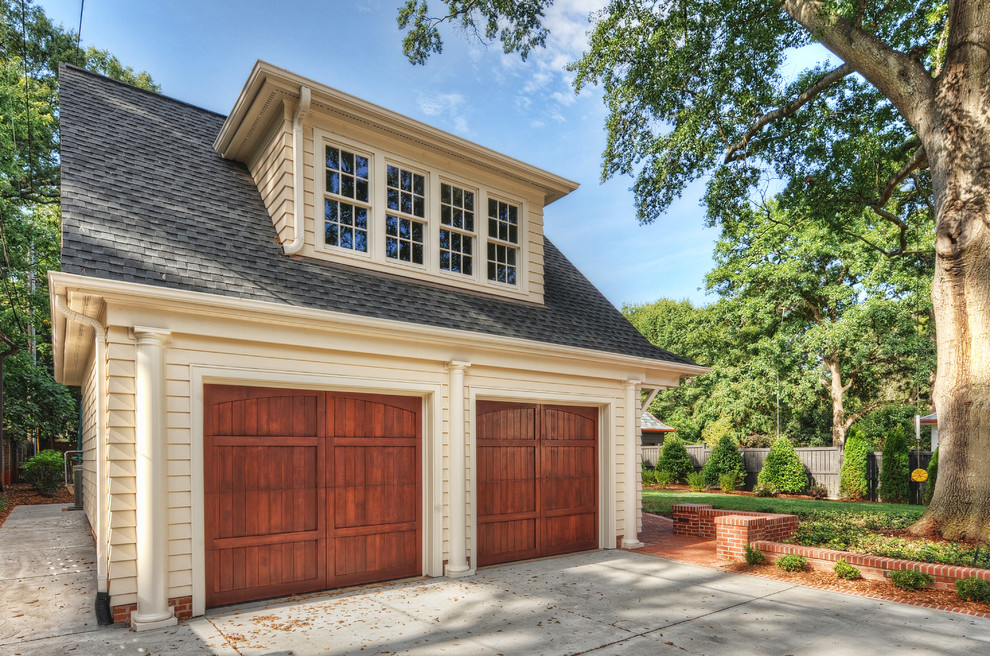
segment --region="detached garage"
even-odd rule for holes
[[[50,274],[56,373],[60,381],[82,388],[85,509],[96,537],[99,598],[116,619],[141,629],[168,625],[213,606],[413,576],[469,576],[480,566],[589,549],[637,546],[640,512],[637,420],[655,392],[707,369],[649,344],[543,235],[544,207],[576,189],[575,183],[262,62],[257,62],[229,117],[222,116],[71,67],[61,69],[63,272]]]

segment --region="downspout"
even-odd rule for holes
[[[95,365],[97,369],[97,391],[96,434],[97,445],[96,462],[96,497],[97,537],[96,541],[97,559],[97,614],[100,624],[104,624],[100,611],[102,601],[107,604],[106,612],[109,613],[109,606],[107,572],[107,515],[108,503],[105,497],[107,492],[105,422],[104,410],[106,401],[106,345],[105,328],[100,321],[70,309],[63,294],[56,294],[55,299],[55,308],[69,320],[89,326],[93,329],[95,340]]]
[[[305,240],[304,231],[304,151],[303,124],[311,104],[311,89],[306,86],[300,86],[300,100],[293,118],[292,130],[293,140],[293,239],[289,242],[283,244],[284,255],[291,255],[297,253],[301,250]]]

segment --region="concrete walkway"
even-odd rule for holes
[[[526,654],[654,655],[659,654],[850,654],[908,652],[915,654],[990,654],[990,620],[821,591],[760,578],[737,575],[624,551],[600,551],[493,568],[466,579],[424,579],[224,608],[168,629],[137,633],[121,626],[97,627],[93,608],[95,586],[91,539],[84,518],[56,507],[17,507],[0,532],[0,654],[25,656],[57,654],[218,654],[226,656],[309,654]]]

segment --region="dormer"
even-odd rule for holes
[[[573,182],[259,60],[213,146],[223,157],[246,163],[261,194],[287,256],[326,260],[530,302],[543,304],[543,207],[578,188]]]

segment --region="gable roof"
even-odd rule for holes
[[[440,327],[596,350],[688,365],[694,362],[651,345],[549,241],[545,242],[545,305],[539,306],[330,262],[286,257],[276,239],[275,229],[246,166],[220,157],[212,145],[226,117],[64,64],[60,71],[62,188],[62,270],[73,274]]]

